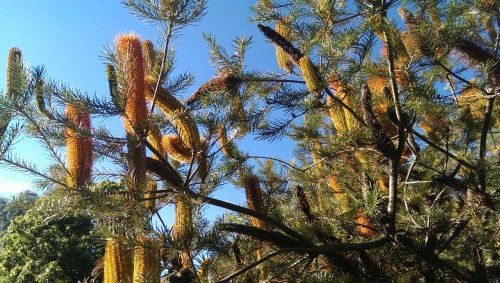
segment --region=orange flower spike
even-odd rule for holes
[[[84,136],[72,127],[66,127],[66,134],[67,158],[67,165],[68,169],[66,179],[68,186],[73,189],[76,189],[86,184],[90,178],[92,165],[92,140],[90,136]],[[69,103],[66,108],[66,118],[76,127],[78,127],[80,131],[86,132],[90,132],[91,127],[90,122],[90,117],[88,113],[82,112],[74,106]]]
[[[144,89],[144,68],[142,46],[138,36],[132,33],[119,36],[116,40],[116,45],[119,69],[124,73],[126,84],[123,92],[126,101],[125,108],[125,127],[128,134],[139,132],[145,128],[147,113]]]
[[[144,68],[142,46],[138,36],[134,34],[119,35],[115,41],[117,53],[118,65],[119,74],[122,76],[120,93],[124,96],[125,105],[124,109],[125,115],[123,119],[127,135],[128,147],[128,158],[130,166],[129,173],[128,190],[141,191],[146,188],[146,152],[144,144],[140,141],[145,129],[147,116],[146,101],[145,97]]]
[[[376,233],[376,231],[370,221],[364,214],[361,210],[359,210],[357,218],[358,230],[360,234],[367,238],[369,238],[373,237]]]

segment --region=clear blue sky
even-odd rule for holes
[[[45,65],[50,77],[65,82],[71,86],[85,91],[90,94],[106,95],[109,91],[103,63],[99,56],[107,44],[112,45],[115,35],[126,32],[134,32],[156,43],[157,29],[144,23],[132,16],[119,0],[20,0],[12,1],[2,0],[0,6],[0,78],[5,78],[5,68],[8,49],[15,46],[22,50],[25,62],[30,66]],[[254,37],[254,42],[248,54],[247,66],[249,70],[276,71],[274,47],[267,43],[254,24],[247,21],[251,13],[250,7],[257,1],[238,0],[208,0],[208,13],[200,23],[183,30],[183,35],[173,42],[177,53],[176,63],[178,72],[190,71],[196,75],[196,82],[187,95],[205,81],[213,77],[214,71],[208,61],[209,52],[206,44],[201,37],[204,32],[215,34],[220,43],[230,51],[231,40],[236,36],[248,35]],[[30,177],[4,168],[0,168],[0,197],[9,196],[21,190],[29,188]],[[283,144],[268,145],[247,142],[241,145],[254,154],[289,158],[290,156]],[[16,151],[40,164],[46,163],[47,156],[34,146],[32,142],[25,139],[16,144]],[[243,202],[241,190],[224,188],[216,194],[220,199],[235,201],[239,204]],[[0,89],[5,89],[5,79],[0,79]],[[119,124],[109,123],[109,127],[123,127]],[[108,121],[94,121],[95,124]]]

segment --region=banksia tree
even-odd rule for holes
[[[48,80],[43,89],[57,102],[50,105],[84,105],[94,115],[121,115],[125,124],[127,138],[113,137],[104,129],[93,130],[95,152],[126,169],[116,175],[133,178],[127,184],[132,193],[117,188],[101,192],[83,190],[81,201],[96,211],[110,198],[117,207],[106,220],[110,229],[123,228],[125,233],[113,233],[117,238],[136,237],[137,231],[154,230],[163,240],[163,271],[171,282],[196,280],[196,262],[205,257],[210,257],[210,268],[201,268],[200,276],[209,281],[358,282],[418,281],[433,282],[486,282],[498,279],[498,243],[493,240],[498,233],[498,127],[499,57],[498,4],[494,1],[297,1],[256,1],[252,17],[262,35],[234,39],[230,53],[210,35],[204,36],[210,50],[209,60],[214,66],[214,78],[204,82],[196,82],[191,74],[172,75],[174,54],[171,43],[180,28],[203,16],[206,0],[175,0],[155,1],[125,0],[125,4],[136,14],[164,28],[165,45],[162,51],[131,34],[117,38],[116,54],[110,51],[107,71],[112,104],[58,88]],[[281,69],[297,67],[295,72],[249,70],[245,55],[252,41],[272,42],[276,49],[262,57],[271,67],[277,58]],[[164,187],[154,192],[157,198],[171,201],[148,206],[153,213],[165,206],[175,205],[175,223],[172,228],[161,221],[161,213],[149,214],[142,204],[147,179],[156,181]],[[31,125],[28,129],[56,140],[58,135],[49,135],[28,116],[35,108],[29,100],[27,109],[0,101],[0,106],[7,108]],[[213,223],[202,215],[206,204],[226,209],[225,214]],[[63,128],[68,124],[55,110],[52,118],[34,111],[48,125]],[[273,143],[283,139],[286,146],[262,154],[259,142]],[[247,206],[231,198],[238,188],[243,188]],[[139,274],[144,272],[143,250],[139,247],[136,254]],[[17,163],[7,154],[0,154],[0,158],[10,165]],[[34,97],[28,83],[23,99]],[[61,173],[47,178],[59,185]],[[145,144],[154,153],[146,158]],[[146,109],[146,99],[149,103],[151,114]],[[93,214],[103,223],[103,216]]]
[[[86,185],[90,180],[93,158],[93,154],[92,139],[90,135],[91,126],[89,113],[84,110],[79,109],[73,105],[69,104],[66,107],[66,117],[68,120],[68,125],[66,129],[67,165],[67,173],[66,180],[67,184],[71,189],[76,190],[81,187]]]

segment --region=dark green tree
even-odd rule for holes
[[[0,200],[0,235],[5,233],[12,220],[19,216],[23,215],[31,208],[32,208],[38,197],[36,193],[29,191],[24,191],[14,196],[10,199],[2,198]]]
[[[0,239],[0,282],[77,282],[89,277],[100,255],[97,242],[92,233],[93,225],[89,216],[81,212],[65,211],[59,206],[62,202],[48,196],[43,196],[36,203],[32,203],[30,208],[23,214],[13,219],[6,232]]]

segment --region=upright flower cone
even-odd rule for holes
[[[150,40],[146,40],[142,41],[143,54],[144,58],[144,62],[145,74],[154,76],[154,69],[155,65],[156,53],[153,44]]]
[[[191,200],[186,195],[182,194],[177,194],[175,197],[175,221],[173,229],[173,239],[179,241],[185,244],[187,249],[187,244],[189,243],[191,236],[191,232],[193,223],[192,210]],[[189,250],[183,250],[180,255],[181,263],[184,268],[191,268],[191,259]]]
[[[158,248],[154,244],[152,240],[146,236],[141,236],[138,241],[134,248],[134,256],[133,261],[134,265],[133,276],[133,283],[141,283],[145,282],[152,283],[159,283],[161,277],[160,256],[160,252]]]
[[[333,125],[337,133],[340,134],[345,133],[347,130],[347,123],[344,112],[343,108],[339,105],[333,101],[333,99],[328,96],[326,101],[326,105],[328,109],[330,117],[333,123]]]
[[[117,240],[113,239],[108,239],[105,246],[104,265],[104,274],[103,283],[115,283],[119,282],[124,283],[131,283],[133,278],[133,258],[132,251],[129,249],[122,243]]]
[[[121,92],[124,96],[125,106],[125,116],[123,120],[127,134],[128,148],[129,172],[130,178],[128,184],[129,190],[141,191],[145,188],[146,182],[146,154],[145,147],[141,140],[145,130],[147,113],[144,89],[144,73],[142,49],[141,43],[138,36],[134,34],[125,34],[117,37],[116,42],[116,46],[118,62],[118,67],[123,79],[118,81],[122,83],[120,87]]]
[[[249,174],[251,175],[245,175],[244,179],[245,187],[245,191],[247,203],[248,208],[259,212],[264,214],[264,206],[262,193],[259,184],[259,180],[257,176]],[[251,220],[252,225],[261,228],[265,228],[265,224],[262,220],[252,217]]]
[[[15,99],[19,98],[22,92],[24,81],[23,69],[22,60],[22,53],[20,49],[14,47],[9,49],[9,52],[7,62],[6,83],[7,81],[6,95],[11,99]]]
[[[6,91],[5,95],[10,99],[14,99],[20,96],[23,86],[24,81],[24,77],[22,63],[22,53],[19,49],[14,47],[9,50],[7,62],[7,67],[6,76],[7,74],[6,83],[7,81]],[[2,139],[9,125],[10,121],[10,114],[7,113],[3,114],[4,122],[0,124],[0,140]]]
[[[264,206],[264,202],[261,189],[260,190],[259,180],[257,176],[249,174],[244,176],[245,192],[247,201],[247,205],[249,209],[262,213],[265,213]],[[266,228],[265,222],[257,218],[251,217],[250,220],[253,226],[260,228]],[[264,249],[264,245],[261,241],[260,245],[256,251],[256,256],[258,260],[261,259]],[[260,266],[260,278],[263,279],[267,277],[267,270],[264,266]]]
[[[69,103],[66,108],[66,118],[71,122],[71,126],[66,127],[67,164],[67,172],[66,181],[69,187],[75,190],[84,185],[89,181],[91,173],[92,163],[92,140],[90,136],[91,123],[89,114],[80,110]],[[79,129],[75,129],[76,126]]]

